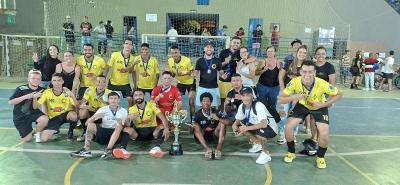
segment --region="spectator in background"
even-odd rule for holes
[[[380,84],[379,87],[379,89],[382,89],[383,84],[386,79],[388,84],[388,90],[386,91],[392,91],[392,82],[394,71],[393,65],[394,63],[394,52],[393,50],[389,52],[389,54],[390,56],[385,59],[381,64],[383,65],[383,71],[382,69],[383,75],[383,79]]]
[[[90,39],[92,27],[92,25],[89,21],[88,23],[88,17],[86,16],[84,16],[84,20],[81,24],[80,27],[82,35],[81,42],[81,48],[83,52],[83,45],[89,43],[90,43]]]
[[[235,36],[236,36],[242,39],[245,35],[245,33],[244,28],[240,27],[238,31],[236,31]]]
[[[252,35],[253,33],[253,44],[252,42],[253,55],[256,57],[258,57],[259,53],[260,53],[261,43],[262,38],[263,34],[262,28],[260,24],[257,24],[256,28],[253,32]]]
[[[346,84],[347,77],[349,76],[351,64],[349,54],[349,50],[345,50],[345,53],[342,58],[340,67],[341,77],[340,75],[341,81],[341,83]]]
[[[168,37],[168,51],[171,46],[176,44],[177,42],[177,37],[175,36],[178,36],[178,33],[176,29],[174,29],[174,28],[171,24],[171,26],[167,33]]]
[[[350,72],[352,73],[353,79],[352,83],[350,87],[350,89],[355,89],[360,90],[358,86],[360,82],[361,74],[361,67],[363,59],[360,51],[359,49],[356,53],[356,55],[352,62],[352,64],[350,68]]]
[[[207,28],[204,28],[202,34],[202,36],[211,36],[211,34]]]
[[[366,91],[370,90],[374,91],[375,90],[374,85],[374,74],[375,72],[374,65],[378,63],[378,60],[376,59],[376,55],[372,53],[370,53],[368,58],[364,60],[364,64],[365,78],[365,89]]]
[[[134,54],[136,53],[135,48],[135,43],[134,45],[136,38],[136,30],[134,26],[131,26],[127,34],[128,35],[128,39],[129,38],[133,41],[133,45],[131,53]]]
[[[114,29],[112,25],[112,21],[111,20],[107,20],[107,22],[105,26],[106,32],[107,41],[106,44],[107,42],[107,47],[108,51],[106,51],[110,53],[112,52],[111,47],[112,49],[112,35],[114,31]]]
[[[67,50],[73,51],[74,49],[75,40],[74,31],[74,25],[71,21],[71,18],[68,14],[66,17],[66,21],[63,25],[62,30],[64,31],[65,35],[65,37],[67,45]]]
[[[47,88],[50,85],[52,76],[56,69],[57,64],[61,63],[61,60],[58,59],[59,48],[55,45],[50,45],[50,46],[47,50],[45,57],[44,55],[39,61],[39,56],[37,52],[33,53],[32,59],[34,62],[34,68],[38,70],[42,73],[42,80],[39,86],[43,88]]]
[[[218,30],[218,36],[227,36],[227,31],[228,27],[225,25],[223,25],[222,29]]]
[[[273,28],[271,35],[271,45],[275,47],[277,51],[279,48],[279,37],[280,39],[279,31],[279,27],[278,25],[274,25]]]
[[[102,56],[104,56],[106,53],[107,42],[106,29],[103,21],[100,21],[98,26],[96,26],[94,30],[93,30],[96,34],[98,41],[98,54]]]

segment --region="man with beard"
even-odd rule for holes
[[[92,53],[94,53],[92,44],[85,44],[83,47],[84,53],[85,54],[77,58],[76,62],[77,66],[78,64],[81,68],[80,87],[78,93],[77,99],[80,100],[82,99],[85,92],[88,87],[94,87],[95,85],[96,77],[99,75],[104,74],[102,75],[107,75],[108,71],[105,61],[100,57],[97,56]]]

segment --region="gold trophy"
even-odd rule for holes
[[[180,130],[179,129],[179,125],[185,120],[187,116],[187,112],[180,112],[178,109],[177,103],[175,102],[174,101],[174,106],[172,112],[166,111],[165,114],[168,121],[171,122],[174,126],[174,138],[175,138],[170,150],[170,155],[182,155],[183,153],[182,147],[180,143],[179,145],[178,139]]]

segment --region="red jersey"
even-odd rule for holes
[[[374,64],[378,63],[378,60],[373,58],[368,58],[364,60],[365,68],[365,72],[373,72],[375,71],[374,66]]]
[[[167,111],[171,112],[173,110],[174,102],[177,101],[182,101],[182,97],[181,96],[178,88],[174,86],[170,86],[169,88],[163,89],[162,86],[158,86],[153,89],[151,97],[151,100],[154,100],[158,95],[162,94],[162,96],[157,103],[158,106],[162,113],[163,112]]]

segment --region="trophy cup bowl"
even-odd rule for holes
[[[182,147],[180,143],[179,145],[178,139],[180,130],[179,129],[179,125],[185,120],[187,116],[187,112],[181,112],[177,109],[176,104],[175,104],[172,112],[166,111],[165,113],[167,120],[173,124],[174,126],[174,131],[173,129],[174,135],[174,141],[171,146],[170,152],[170,155],[182,155],[183,153]]]

